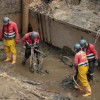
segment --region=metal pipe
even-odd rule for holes
[[[23,34],[27,33],[28,29],[28,21],[29,17],[28,19],[29,11],[29,0],[22,0],[22,34],[25,35]]]

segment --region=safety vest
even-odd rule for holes
[[[4,32],[4,38],[8,40],[10,40],[14,38],[15,38],[15,32],[9,34],[9,33]]]
[[[93,53],[89,54],[87,54],[87,59],[90,60],[94,59],[95,57]]]
[[[77,66],[88,66],[88,62],[87,57],[85,52],[81,51],[77,52],[79,53],[76,53],[74,61],[74,65]]]
[[[82,48],[83,51],[86,51],[86,53],[88,61],[95,60],[93,59],[98,59],[97,51],[96,51],[94,46],[93,45],[89,43],[89,44],[86,50],[84,49],[86,48]]]
[[[4,38],[7,40],[11,40],[15,38],[15,36],[17,41],[19,39],[19,35],[17,25],[15,22],[10,21],[10,24],[6,25],[3,25],[3,27],[2,32],[0,37],[1,39]]]
[[[77,54],[81,57],[79,57],[80,61],[78,65],[79,66],[87,66],[88,65],[88,61],[86,55],[86,53],[82,51],[81,51]]]

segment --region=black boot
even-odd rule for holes
[[[87,76],[87,78],[89,82],[92,81],[93,81],[93,75],[92,75],[88,73]]]
[[[39,66],[40,62],[40,61],[41,60],[37,59],[37,63]]]
[[[22,65],[25,65],[26,61],[26,58],[24,58],[22,62]]]

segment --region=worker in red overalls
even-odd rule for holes
[[[91,88],[87,79],[87,73],[89,68],[88,63],[87,56],[86,58],[86,53],[81,50],[81,48],[80,44],[75,44],[74,47],[75,52],[76,52],[74,60],[74,66],[78,68],[78,72],[77,79],[79,83],[79,86],[75,86],[75,88],[82,90],[84,86],[86,90],[86,91],[85,95],[84,93],[83,96],[87,96],[91,95]]]
[[[4,17],[3,22],[3,27],[2,32],[0,38],[1,40],[3,38],[4,43],[4,47],[7,54],[7,57],[5,61],[7,61],[11,60],[11,53],[13,57],[12,63],[10,64],[15,64],[16,62],[16,55],[15,42],[18,43],[19,41],[19,35],[17,26],[15,22],[9,21],[11,20],[7,17]]]
[[[25,47],[26,45],[24,60],[23,58],[22,64],[25,65],[26,61],[29,57],[31,54],[31,48],[29,44],[34,44],[35,45],[35,49],[39,49],[39,33],[34,31],[32,32],[30,32],[25,35],[22,39],[22,41],[24,45]],[[37,61],[39,64],[39,53],[37,51],[33,51],[36,53]]]
[[[83,51],[86,52],[87,57],[89,64],[89,69],[88,74],[87,74],[89,82],[91,80],[93,80],[94,70],[94,66],[98,66],[98,58],[97,51],[96,51],[94,46],[86,41],[87,40],[82,39],[80,42],[80,46],[81,45]]]

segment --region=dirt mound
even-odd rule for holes
[[[44,92],[41,93],[40,91],[36,90],[36,87],[30,85],[20,81],[15,78],[8,75],[6,74],[8,73],[1,73],[0,76],[0,90],[1,88],[0,95],[0,100],[6,100],[4,99],[15,100],[34,100],[32,99],[36,100],[40,100],[45,99],[43,100],[48,100],[48,98],[42,94]]]

